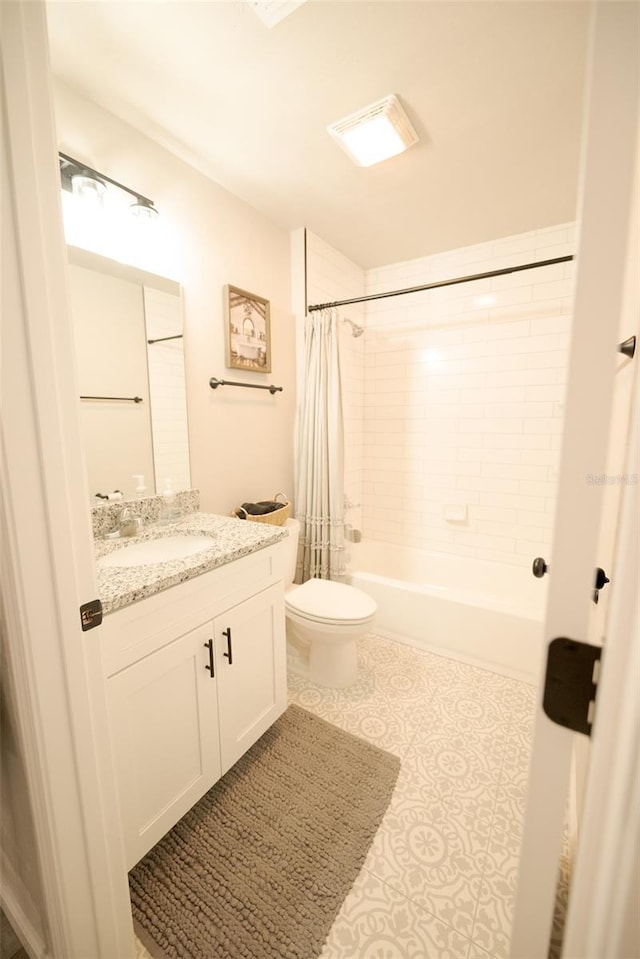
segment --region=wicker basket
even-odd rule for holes
[[[284,493],[279,493],[275,495],[273,502],[277,501],[279,496],[283,498],[282,507],[266,514],[258,515],[252,515],[246,512],[243,507],[239,507],[233,510],[231,515],[238,518],[243,518],[250,521],[280,526],[284,524],[291,514],[291,504]]]

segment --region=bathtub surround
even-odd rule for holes
[[[366,533],[374,539],[522,566],[551,548],[571,306],[573,264],[568,263],[368,304],[365,376],[365,458],[363,474],[364,525]],[[574,229],[566,225],[369,272],[366,292],[375,292],[574,253]],[[446,518],[445,510],[452,505],[467,506],[468,518],[460,522]],[[389,509],[389,500],[400,504],[400,510]]]
[[[349,734],[293,705],[207,794],[129,873],[134,921],[139,936],[153,956],[174,959],[184,955],[182,943],[188,943],[190,959],[237,959],[241,954],[259,959],[307,959],[320,953],[332,923],[359,872],[390,800],[399,770],[398,758]]]
[[[362,353],[350,362],[348,393],[356,392],[361,382],[361,400],[350,400],[346,415],[345,434],[362,429],[362,443],[351,448],[350,497],[363,505],[363,534],[368,539],[522,566],[550,550],[570,323],[573,264],[568,263],[431,291],[360,304],[366,329]],[[566,224],[358,273],[357,267],[316,239],[307,244],[310,304],[393,290],[575,253],[575,226]],[[357,306],[340,308],[350,315]]]
[[[299,408],[296,445],[297,453],[295,492],[296,519],[300,522],[300,544],[296,582],[306,582],[310,577],[343,581],[345,572],[344,551],[344,442],[339,340],[339,316],[336,310],[325,310],[306,317],[304,323],[305,348],[303,390]]]

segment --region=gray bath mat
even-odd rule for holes
[[[292,705],[283,716],[132,870],[129,879],[134,922],[138,936],[155,959],[311,959],[319,955],[332,924],[361,867],[391,797],[399,769],[399,759]]]

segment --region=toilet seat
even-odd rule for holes
[[[313,579],[293,589],[285,597],[286,609],[300,619],[321,624],[339,626],[343,624],[355,625],[368,623],[375,615],[377,608],[375,601],[363,591],[355,587],[327,580]]]

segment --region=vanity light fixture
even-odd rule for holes
[[[365,167],[370,166],[401,153],[417,142],[419,138],[397,97],[392,94],[326,127],[329,133],[356,164]]]
[[[159,213],[151,200],[146,197],[64,153],[58,152],[62,188],[69,191],[82,198],[101,199],[107,190],[107,183],[134,198],[134,202],[130,206],[131,211],[137,216],[152,218]]]

